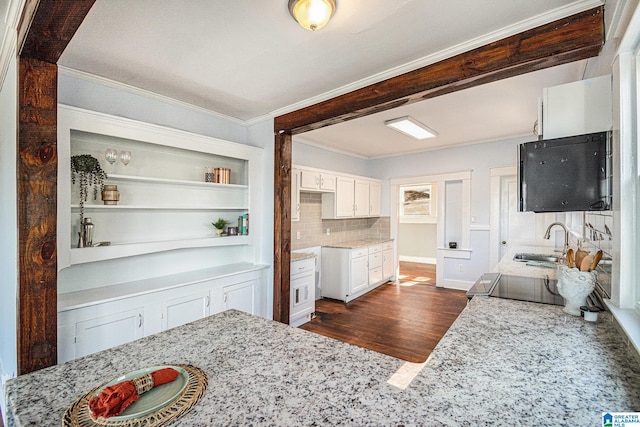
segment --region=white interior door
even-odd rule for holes
[[[518,212],[518,183],[516,175],[501,176],[500,226],[500,249],[499,247],[500,258],[505,255],[510,246],[516,245],[519,246],[538,246],[548,243],[543,238],[546,227],[551,223],[555,221],[555,214],[547,213]]]

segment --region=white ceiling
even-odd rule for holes
[[[57,64],[65,70],[89,74],[176,99],[250,124],[285,113],[422,66],[487,43],[599,5],[600,0],[474,0],[338,0],[338,10],[325,29],[314,32],[304,30],[288,15],[287,0],[191,0],[187,2],[163,0],[97,0]],[[537,101],[542,88],[580,79],[585,65],[583,61],[482,86],[300,135],[299,140],[367,158],[381,157],[451,145],[467,144],[530,134],[537,115]],[[385,119],[411,114],[437,131],[438,137],[421,143],[386,129],[381,124]]]

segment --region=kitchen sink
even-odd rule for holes
[[[548,262],[559,262],[560,258],[555,255],[538,254],[526,253],[516,253],[513,259],[514,261],[523,262],[533,261]]]

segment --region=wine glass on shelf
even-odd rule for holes
[[[116,149],[111,148],[107,148],[105,152],[105,158],[110,165],[112,166],[110,168],[112,172],[113,170],[113,165],[116,161],[118,157],[118,153]]]
[[[129,151],[121,151],[120,155],[120,159],[122,163],[126,166],[128,165],[131,159],[131,152]]]

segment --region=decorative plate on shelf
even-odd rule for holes
[[[130,372],[93,389],[77,400],[66,410],[61,425],[72,427],[120,426],[139,427],[137,426],[153,427],[164,426],[171,423],[189,411],[200,399],[206,390],[208,382],[206,373],[199,368],[189,365],[165,365],[146,368]],[[169,367],[179,372],[178,377],[172,382],[154,388],[144,393],[120,415],[107,418],[93,418],[88,405],[89,400],[100,393],[105,387],[136,378],[159,369]]]

